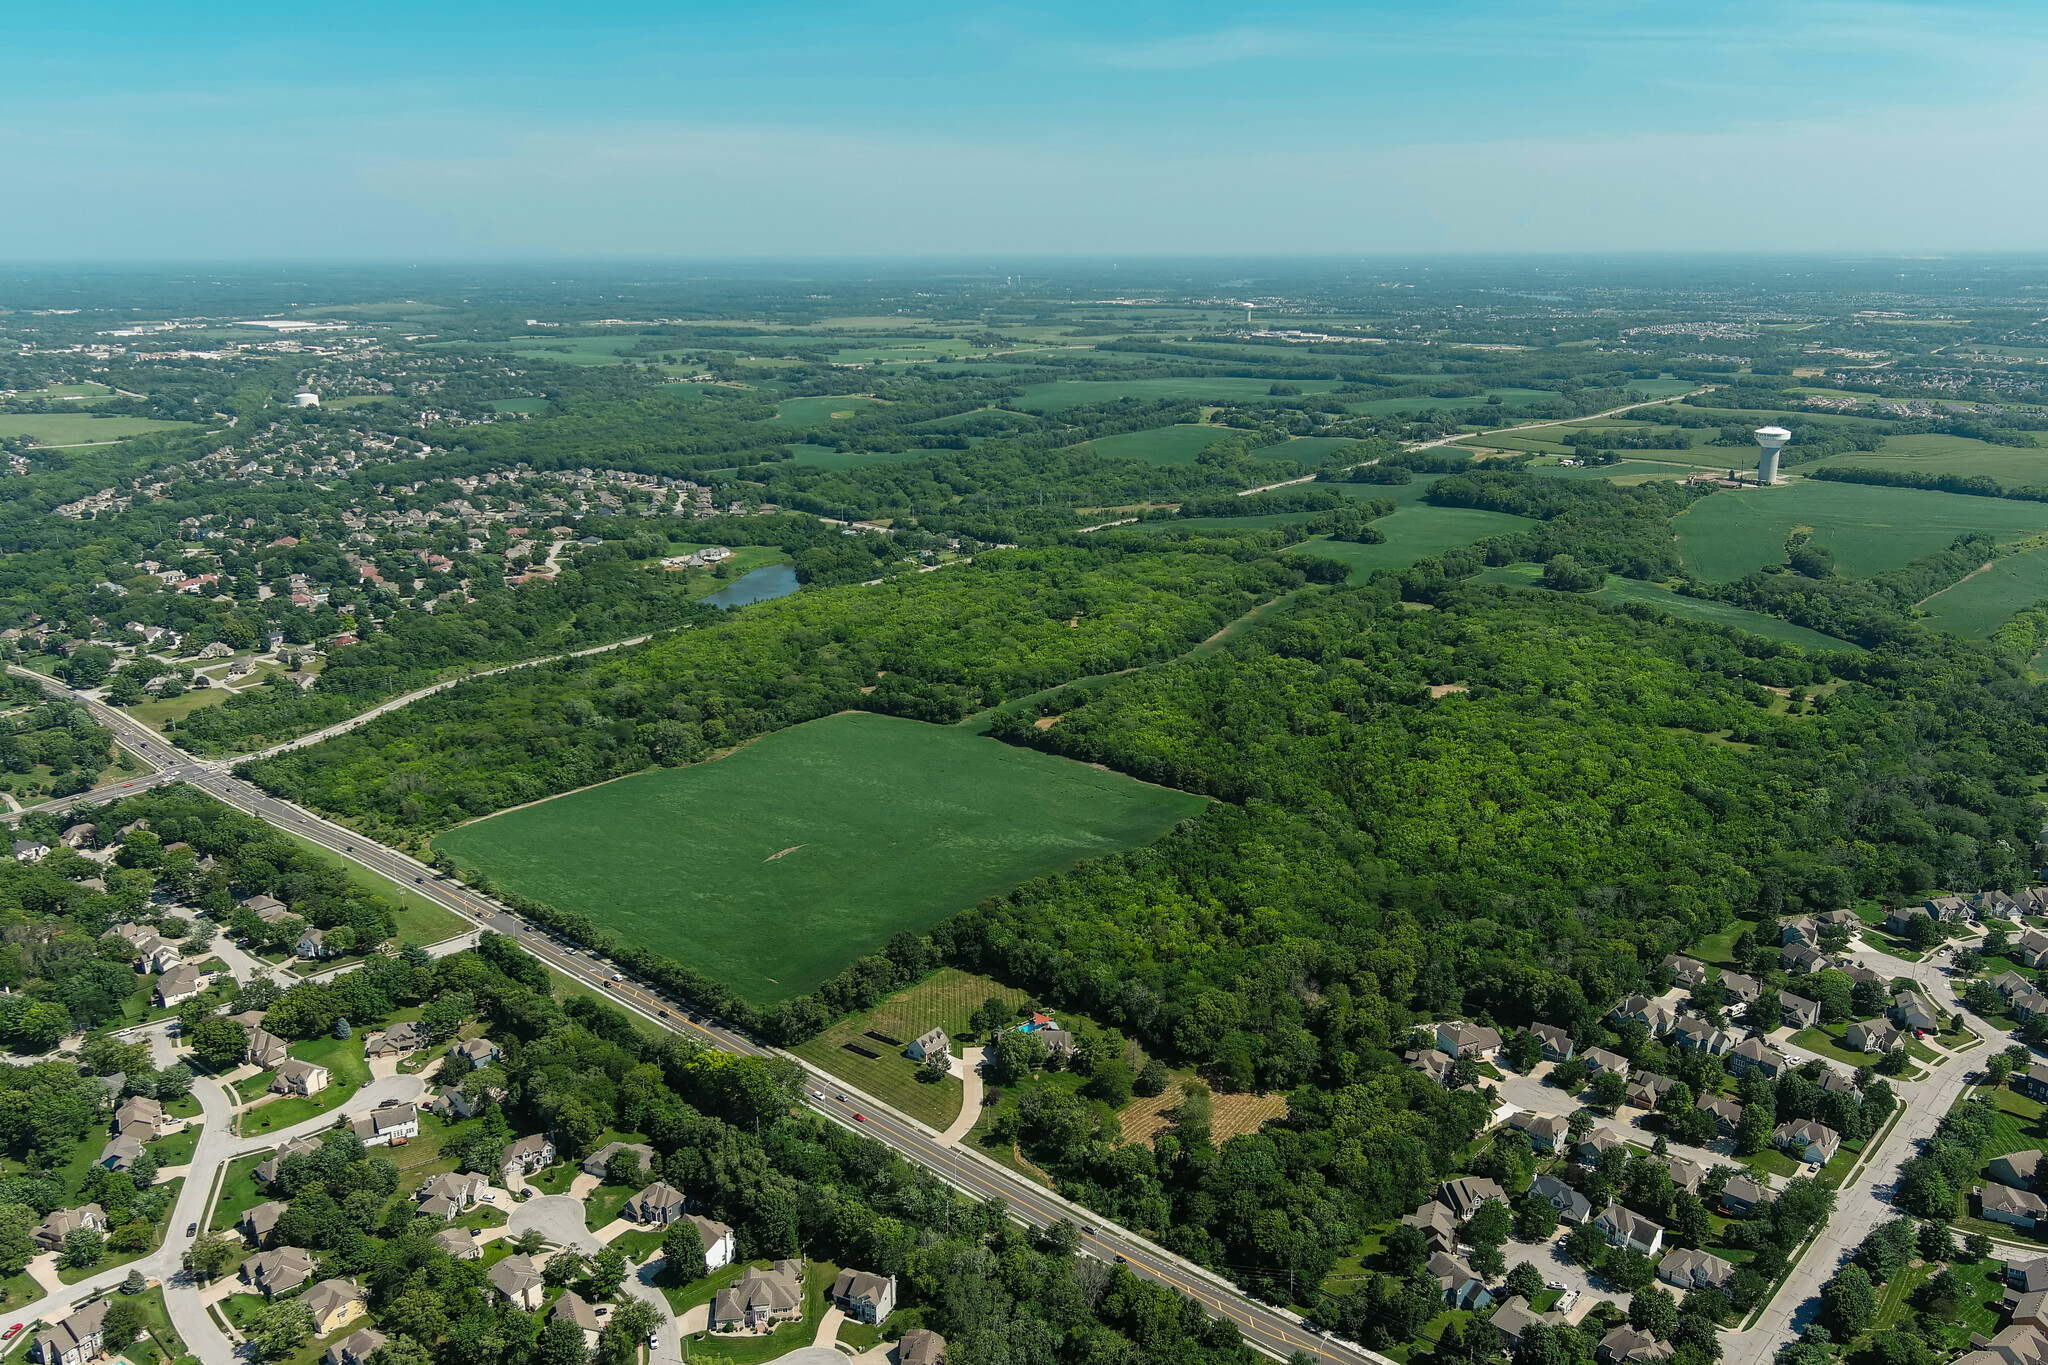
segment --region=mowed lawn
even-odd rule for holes
[[[1801,480],[1778,488],[1716,493],[1691,507],[1676,520],[1681,558],[1694,573],[1708,581],[1730,581],[1769,564],[1783,563],[1785,538],[1796,527],[1811,527],[1815,541],[1833,551],[1840,573],[1859,578],[1895,569],[1919,556],[1947,548],[1964,531],[1986,531],[2005,541],[2048,530],[2048,504],[1814,480]]]
[[[51,445],[78,445],[111,442],[155,431],[183,431],[195,429],[194,424],[124,416],[100,417],[82,413],[0,415],[0,438],[23,436]]]
[[[2048,597],[2048,548],[2012,555],[1993,561],[1992,566],[1927,599],[1923,606],[1933,615],[1928,624],[1972,638],[1985,638],[2018,611]]]
[[[808,426],[827,422],[839,413],[850,414],[859,408],[872,405],[872,397],[850,395],[835,396],[809,396],[782,400],[772,421],[782,425]]]
[[[514,891],[592,916],[625,940],[674,957],[725,981],[745,997],[764,1004],[805,992],[901,930],[920,931],[957,909],[1088,858],[1149,842],[1205,807],[1205,800],[1056,757],[1008,746],[965,729],[849,712],[771,734],[722,760],[647,773],[478,821],[439,837],[435,846]]]

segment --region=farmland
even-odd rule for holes
[[[1484,394],[1452,397],[1419,396],[1371,400],[1347,404],[1347,411],[1362,414],[1414,413],[1430,409],[1449,410],[1483,407],[1488,397],[1498,396],[1508,405],[1553,399],[1557,395],[1551,391],[1521,388],[1488,389]],[[1473,414],[1483,418],[1485,414]]]
[[[2016,612],[2048,597],[2048,549],[2037,549],[1995,560],[1988,568],[1927,599],[1923,605],[1932,615],[1928,624],[1972,638],[1984,638]]]
[[[191,431],[193,424],[123,416],[101,417],[82,412],[76,413],[0,415],[0,438],[22,436],[53,446],[80,445],[109,442],[157,431]]]
[[[1966,437],[1938,434],[1888,436],[1882,448],[1874,452],[1851,452],[1815,462],[1812,468],[1842,466],[1964,476],[1987,476],[2008,487],[2048,484],[2048,449],[1999,446]]]
[[[2048,505],[1925,491],[1803,480],[1779,488],[1717,494],[1693,506],[1676,520],[1681,555],[1690,571],[1707,581],[1728,581],[1784,559],[1784,540],[1795,527],[1811,527],[1815,541],[1833,551],[1840,573],[1858,578],[1897,568],[1918,556],[1946,548],[1963,531],[1987,531],[2001,539],[2015,539],[2048,529]]]
[[[856,450],[841,451],[828,446],[804,443],[797,443],[787,446],[797,463],[805,466],[834,471],[858,468],[884,463],[913,460],[932,456],[936,452],[920,449],[892,452]]]
[[[1193,464],[1198,453],[1216,441],[1232,434],[1229,428],[1188,424],[1181,424],[1105,437],[1091,442],[1085,447],[1089,452],[1102,457],[1140,459],[1163,465]]]
[[[1032,412],[1055,412],[1086,404],[1106,402],[1122,398],[1157,399],[1177,398],[1247,400],[1268,397],[1272,382],[1267,380],[1218,376],[1213,378],[1187,377],[1109,381],[1058,381],[1027,386],[1014,406]],[[1335,386],[1335,380],[1302,380],[1287,382],[1304,392],[1326,392]]]
[[[774,733],[719,761],[643,774],[501,814],[442,835],[436,846],[513,890],[590,916],[626,940],[676,957],[724,980],[749,999],[769,1002],[810,990],[858,955],[1024,880],[1151,839],[1203,808],[1203,800],[1066,760],[999,744],[968,730],[851,712]]]
[[[808,426],[824,423],[839,415],[849,414],[858,409],[872,404],[873,399],[865,396],[840,395],[805,397],[782,400],[778,405],[774,422],[781,425]]]
[[[1798,645],[1808,649],[1862,653],[1862,647],[1768,615],[1716,601],[1686,597],[1659,585],[1610,576],[1605,587],[1583,596],[1600,601],[1643,601],[1679,617],[1744,629],[1752,633]],[[1537,587],[1542,570],[1531,563],[1483,569],[1472,581],[1524,587]]]

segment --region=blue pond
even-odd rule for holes
[[[799,584],[793,567],[787,564],[774,564],[753,571],[702,599],[706,604],[722,608],[733,608],[793,594],[798,590]]]

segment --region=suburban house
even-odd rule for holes
[[[1940,1019],[1926,999],[1916,992],[1903,991],[1895,996],[1889,1012],[1892,1019],[1905,1031],[1918,1033],[1938,1032]]]
[[[1619,1137],[1610,1132],[1596,1127],[1587,1132],[1575,1147],[1573,1155],[1578,1162],[1587,1165],[1597,1164],[1603,1154],[1607,1151],[1626,1147],[1626,1143]]]
[[[326,1067],[300,1059],[288,1057],[277,1065],[270,1089],[277,1093],[308,1098],[326,1089],[330,1082],[330,1073]]]
[[[1695,1108],[1707,1112],[1713,1116],[1719,1136],[1732,1136],[1739,1130],[1744,1108],[1739,1102],[1727,1097],[1703,1093],[1695,1102]]]
[[[2004,1262],[2005,1281],[2010,1287],[2024,1293],[2048,1291],[2048,1257],[2026,1259],[2009,1258]]]
[[[351,1121],[351,1128],[366,1147],[391,1145],[418,1136],[420,1129],[417,1106],[404,1104],[386,1108],[380,1108]]]
[[[905,1333],[899,1342],[898,1349],[900,1365],[943,1365],[946,1351],[946,1340],[936,1332],[922,1328],[915,1328]]]
[[[1592,1221],[1605,1234],[1611,1246],[1626,1247],[1653,1257],[1662,1249],[1664,1229],[1648,1219],[1611,1201],[1605,1210]]]
[[[1528,1136],[1531,1146],[1541,1151],[1560,1152],[1568,1141],[1569,1123],[1563,1116],[1518,1111],[1509,1119],[1509,1125]]]
[[[652,1170],[657,1155],[650,1145],[615,1140],[601,1146],[583,1161],[581,1168],[584,1173],[601,1176],[606,1173],[613,1157],[622,1151],[634,1154],[639,1159],[642,1170]]]
[[[1531,1197],[1543,1200],[1551,1206],[1561,1221],[1574,1224],[1586,1221],[1592,1216],[1591,1206],[1585,1195],[1553,1176],[1540,1174],[1532,1181],[1529,1192]],[[1425,1208],[1443,1209],[1443,1205],[1429,1205]]]
[[[144,1145],[140,1139],[126,1135],[115,1137],[104,1146],[97,1164],[115,1170],[126,1171],[132,1169],[133,1165],[143,1155]]]
[[[267,1185],[276,1182],[283,1162],[291,1156],[302,1154],[311,1154],[319,1151],[322,1145],[317,1137],[310,1136],[291,1141],[274,1149],[270,1158],[256,1167],[254,1173],[257,1179]]]
[[[323,930],[313,927],[308,927],[302,931],[294,945],[294,952],[297,957],[308,960],[318,960],[338,955],[341,950],[330,948],[325,944]]]
[[[2011,1000],[2011,1009],[2015,1017],[2023,1022],[2038,1014],[2048,1013],[2048,997],[2037,991],[2028,991],[2014,995]]]
[[[1723,1209],[1730,1217],[1743,1217],[1760,1204],[1770,1201],[1770,1191],[1765,1185],[1745,1175],[1737,1175],[1729,1178],[1723,1187],[1720,1200]]]
[[[1816,1080],[1821,1089],[1829,1093],[1855,1096],[1858,1092],[1855,1083],[1850,1077],[1831,1067],[1823,1066],[1820,1071]]]
[[[830,1300],[849,1317],[870,1325],[880,1325],[894,1309],[896,1297],[895,1276],[884,1277],[868,1272],[844,1268],[837,1277],[830,1292]]]
[[[1444,1203],[1433,1200],[1399,1220],[1402,1224],[1418,1228],[1422,1233],[1431,1252],[1452,1251],[1456,1246],[1457,1218]],[[1538,1177],[1538,1180],[1548,1180],[1552,1177]],[[1532,1192],[1536,1190],[1536,1185],[1532,1183]]]
[[[51,850],[49,846],[38,841],[16,838],[12,845],[14,857],[19,862],[36,863],[49,856]]]
[[[2048,961],[2048,936],[2030,928],[2012,943],[2012,951],[2029,968],[2038,968]]]
[[[2048,1335],[2036,1326],[2016,1322],[2007,1326],[1983,1344],[1958,1358],[1956,1365],[2039,1365],[2048,1360]],[[1973,1334],[1973,1344],[1984,1339],[1979,1335]]]
[[[1678,1046],[1684,1051],[1705,1050],[1709,1055],[1720,1056],[1735,1047],[1738,1041],[1735,1035],[1717,1027],[1709,1020],[1696,1016],[1681,1016],[1675,1026],[1675,1036]]]
[[[1979,1190],[1982,1214],[1985,1219],[2019,1227],[2033,1228],[2044,1215],[2048,1215],[2048,1203],[2030,1192],[1995,1183],[1984,1186]]]
[[[1670,1078],[1649,1072],[1637,1073],[1629,1082],[1625,1094],[1625,1102],[1632,1106],[1645,1109],[1654,1109],[1665,1092],[1676,1083]]]
[[[66,1237],[72,1232],[82,1228],[90,1229],[103,1235],[108,1231],[109,1223],[101,1206],[97,1203],[89,1203],[75,1209],[53,1211],[46,1220],[33,1231],[33,1239],[40,1250],[47,1252],[61,1251]]]
[[[1621,1021],[1632,1020],[1642,1024],[1652,1035],[1659,1035],[1669,1030],[1675,1022],[1676,1014],[1671,1008],[1652,998],[1640,994],[1626,999],[1611,1012],[1611,1017]]]
[[[1924,906],[1913,905],[1894,907],[1887,915],[1882,924],[1887,933],[1900,937],[1906,936],[1916,921],[1926,921],[1933,918]]]
[[[1781,927],[1781,946],[1790,946],[1794,944],[1818,945],[1818,924],[1814,916],[1794,916],[1785,921]]]
[[[1788,945],[1780,949],[1780,963],[1789,971],[1809,974],[1820,970],[1826,966],[1826,957],[1816,949],[1802,943]]]
[[[152,934],[136,943],[142,969],[148,972],[159,974],[165,973],[182,964],[182,957],[176,945]]]
[[[299,1247],[284,1247],[260,1253],[243,1262],[240,1271],[241,1279],[269,1298],[298,1288],[308,1282],[317,1268],[311,1255]]]
[[[1773,1080],[1789,1069],[1789,1061],[1759,1038],[1748,1038],[1727,1054],[1726,1066],[1738,1075],[1756,1071]]]
[[[934,1027],[911,1042],[905,1050],[910,1059],[922,1062],[933,1056],[942,1056],[950,1058],[950,1039],[943,1027]]]
[[[483,1178],[474,1174],[443,1174],[424,1182],[416,1192],[421,1212],[427,1216],[452,1219],[477,1203],[487,1186]]]
[[[1780,993],[1781,1017],[1785,1025],[1797,1029],[1814,1027],[1820,1020],[1820,1006],[1817,1002],[1789,993]]]
[[[517,1168],[524,1174],[531,1174],[553,1163],[556,1157],[555,1145],[546,1134],[534,1134],[517,1139],[504,1149],[501,1168]]]
[[[1735,1266],[1726,1260],[1698,1250],[1678,1249],[1667,1253],[1657,1265],[1657,1277],[1667,1283],[1683,1289],[1706,1288],[1725,1290],[1731,1284]]]
[[[437,1247],[456,1260],[481,1260],[484,1254],[484,1247],[468,1229],[450,1228],[435,1234],[433,1240]]]
[[[1439,1252],[1432,1255],[1428,1263],[1428,1271],[1438,1282],[1444,1303],[1454,1308],[1478,1312],[1492,1304],[1492,1295],[1483,1282],[1463,1259],[1449,1252]]]
[[[1491,1322],[1503,1345],[1511,1351],[1520,1346],[1524,1335],[1530,1326],[1538,1324],[1550,1324],[1561,1320],[1561,1316],[1555,1313],[1539,1314],[1533,1312],[1527,1300],[1518,1295],[1508,1299],[1495,1309]]]
[[[1665,1165],[1676,1188],[1695,1195],[1710,1173],[1707,1167],[1681,1156],[1672,1155],[1665,1158]]]
[[[1875,1053],[1886,1053],[1904,1045],[1904,1036],[1896,1028],[1881,1020],[1851,1023],[1845,1031],[1844,1044],[1848,1050]]]
[[[1660,1342],[1652,1335],[1624,1324],[1613,1329],[1602,1337],[1595,1350],[1595,1358],[1603,1365],[1648,1365],[1671,1358],[1675,1353],[1675,1347],[1670,1342]]]
[[[2014,1071],[2010,1078],[2011,1087],[2037,1100],[2048,1101],[2048,1066],[2037,1061],[2029,1065],[2025,1072]]]
[[[266,894],[260,894],[246,899],[241,902],[242,907],[249,910],[266,924],[277,924],[290,915],[290,911],[284,903]]]
[[[603,1329],[603,1323],[595,1308],[572,1291],[565,1289],[553,1306],[552,1315],[557,1320],[566,1320],[582,1330],[585,1351],[594,1351]]]
[[[1412,1068],[1419,1071],[1440,1086],[1448,1087],[1453,1077],[1454,1060],[1444,1053],[1431,1048],[1414,1050],[1405,1054],[1404,1058]]]
[[[159,1007],[172,1007],[194,998],[204,989],[210,979],[210,975],[200,972],[194,967],[181,965],[159,977],[154,994]]]
[[[1438,1024],[1436,1031],[1436,1042],[1439,1050],[1453,1057],[1472,1057],[1481,1061],[1491,1061],[1498,1054],[1502,1039],[1496,1030],[1459,1021]]]
[[[367,1365],[375,1352],[387,1344],[388,1338],[374,1329],[365,1327],[358,1330],[342,1340],[330,1346],[325,1355],[325,1365]]]
[[[1968,920],[1971,916],[1971,906],[1969,897],[1951,894],[1932,898],[1924,904],[1929,917],[1941,922],[1958,922]]]
[[[417,1023],[405,1022],[391,1025],[388,1029],[365,1034],[365,1055],[372,1058],[404,1055],[428,1043],[430,1039],[423,1028]]]
[[[2012,1188],[2027,1190],[2034,1190],[2042,1155],[2041,1149],[2027,1149],[1995,1157],[1988,1163],[1987,1172],[1991,1179]]]
[[[1604,1048],[1592,1047],[1582,1053],[1580,1059],[1595,1076],[1611,1072],[1625,1078],[1629,1075],[1630,1063],[1618,1054]]]
[[[1719,979],[1725,997],[1733,1002],[1748,1003],[1756,999],[1761,992],[1761,986],[1753,977],[1740,973],[1723,970]]]
[[[622,1210],[624,1216],[635,1221],[665,1226],[682,1218],[686,1214],[687,1200],[683,1193],[662,1180],[650,1184],[629,1199]]]
[[[274,1069],[289,1058],[288,1044],[283,1039],[259,1027],[250,1027],[247,1032],[248,1042],[245,1058],[248,1062],[264,1069]]]
[[[1489,1201],[1507,1203],[1504,1191],[1494,1180],[1484,1177],[1462,1177],[1442,1183],[1437,1197],[1460,1222],[1464,1221],[1483,1203]]]
[[[736,1255],[736,1240],[733,1228],[722,1223],[696,1215],[690,1215],[688,1219],[698,1232],[704,1251],[707,1272],[718,1270],[732,1263]]]
[[[529,1311],[537,1311],[543,1302],[544,1287],[540,1268],[531,1257],[516,1255],[500,1260],[486,1271],[486,1277],[514,1306]]]
[[[1662,965],[1669,969],[1675,982],[1690,991],[1696,989],[1705,984],[1707,977],[1707,969],[1705,964],[1695,959],[1673,954],[1665,958]]]
[[[31,1355],[42,1365],[81,1365],[101,1354],[104,1343],[102,1324],[110,1300],[101,1299],[73,1312],[37,1336]]]
[[[1540,1023],[1531,1026],[1530,1032],[1541,1042],[1544,1059],[1556,1062],[1569,1061],[1575,1053],[1576,1047],[1568,1032],[1562,1029]]]
[[[245,1211],[237,1226],[259,1248],[270,1246],[276,1225],[289,1206],[285,1201],[271,1200],[257,1205]]]
[[[709,1322],[714,1330],[756,1329],[780,1321],[801,1316],[803,1301],[803,1262],[795,1260],[780,1260],[768,1269],[750,1268],[715,1297]]]
[[[497,1044],[486,1038],[478,1037],[459,1042],[450,1049],[451,1054],[461,1056],[470,1062],[473,1068],[480,1068],[502,1059],[502,1051]]]
[[[1811,1163],[1824,1164],[1840,1150],[1841,1137],[1832,1129],[1811,1120],[1779,1124],[1773,1131],[1773,1143],[1797,1158]]]
[[[2017,994],[2035,990],[2035,983],[2015,971],[2009,969],[1990,979],[1989,984],[2009,998]]]
[[[167,1116],[160,1102],[152,1098],[137,1096],[125,1100],[115,1112],[114,1127],[120,1134],[136,1136],[146,1142],[157,1136],[182,1126],[182,1120]]]
[[[314,1285],[302,1298],[313,1316],[316,1336],[327,1336],[363,1315],[366,1310],[361,1292],[352,1280],[341,1278],[331,1278]]]

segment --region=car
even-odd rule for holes
[[[1545,1282],[1545,1289],[1562,1292],[1568,1287],[1562,1280],[1549,1280]]]
[[[834,1098],[837,1102],[844,1103],[846,1102],[846,1095],[843,1093],[835,1093]]]
[[[1128,1258],[1119,1252],[1114,1258],[1117,1263],[1124,1264],[1128,1264]]]
[[[24,1324],[20,1323],[14,1323],[4,1334],[0,1334],[0,1340],[10,1340],[22,1331]]]
[[[653,1349],[658,1347],[658,1331],[650,1331],[647,1338],[648,1346]]]
[[[657,1012],[660,1018],[666,1019],[671,1017],[670,1012],[664,1009]]]
[[[415,876],[415,884],[423,884],[423,876]]]
[[[610,981],[606,981],[601,983],[604,989],[611,990],[615,990],[616,986]]]
[[[855,1122],[866,1122],[867,1118],[863,1113],[856,1111],[852,1116]]]
[[[826,1098],[825,1094],[821,1090],[813,1089],[811,1092],[812,1097],[822,1102]]]
[[[1083,1225],[1079,1230],[1086,1235],[1094,1235],[1099,1232],[1099,1228],[1094,1225]]]
[[[187,1236],[196,1236],[197,1232],[197,1223],[193,1222],[188,1225]]]
[[[624,974],[620,972],[614,972],[611,976],[611,981],[624,981],[626,978]]]
[[[381,1110],[396,1107],[402,1102],[396,1099],[389,1099],[380,1102],[377,1108]]]

